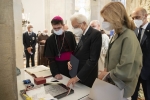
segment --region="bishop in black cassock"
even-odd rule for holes
[[[59,74],[62,74],[68,77],[70,77],[68,68],[67,63],[70,59],[70,55],[74,52],[76,46],[76,42],[74,36],[72,32],[66,31],[63,30],[63,24],[64,26],[62,18],[59,16],[57,16],[53,18],[51,22],[53,27],[53,34],[46,40],[44,52],[44,57],[47,57],[49,60],[50,69],[53,77],[55,77],[57,79],[62,79],[59,77],[63,77]]]

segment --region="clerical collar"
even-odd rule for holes
[[[88,30],[90,26],[89,24],[85,31],[83,35],[85,35]]]

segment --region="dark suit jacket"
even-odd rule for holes
[[[79,63],[77,77],[80,79],[81,83],[82,83],[90,87],[92,87],[93,84],[98,75],[98,61],[100,54],[101,47],[102,43],[102,39],[100,31],[98,31],[94,29],[91,27],[90,26],[85,35],[86,36],[82,36],[80,41],[76,49],[75,50],[74,55],[79,59]]]
[[[149,23],[145,31],[140,44],[141,46],[142,51],[143,55],[143,66],[141,72],[141,77],[145,80],[150,80],[150,23]],[[139,32],[135,31],[136,35],[138,35],[138,33]]]
[[[30,37],[28,33],[29,32],[25,32],[23,35],[23,40],[24,50],[27,50],[28,47],[32,47],[32,49],[33,47],[32,52],[35,52],[36,39],[36,35],[33,31]]]

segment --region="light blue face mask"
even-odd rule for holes
[[[56,35],[63,35],[61,34],[65,31],[62,29],[61,29],[57,31],[53,30]]]

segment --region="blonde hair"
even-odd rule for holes
[[[104,7],[101,11],[100,13],[101,15],[104,19],[112,24],[114,29],[116,33],[121,33],[122,31],[123,26],[125,26],[130,29],[133,30],[135,29],[135,25],[134,25],[133,21],[131,21],[127,13],[123,4],[119,2],[111,2],[106,5]]]

